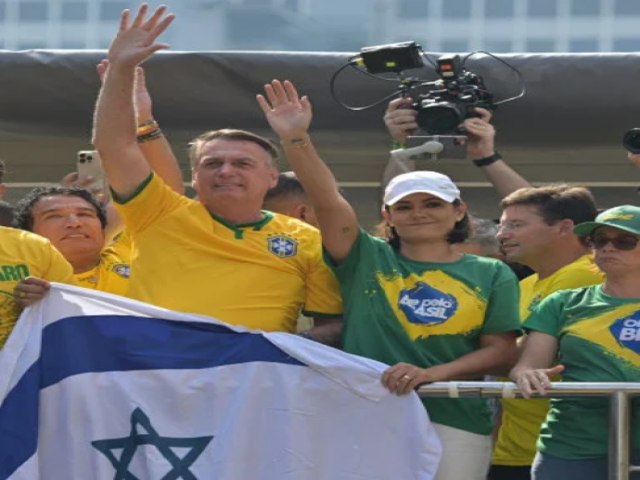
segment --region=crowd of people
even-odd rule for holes
[[[501,195],[499,222],[473,217],[454,181],[439,172],[417,171],[410,161],[387,168],[379,229],[371,234],[359,224],[354,210],[341,193],[333,174],[316,151],[309,130],[313,118],[311,102],[289,81],[271,80],[256,99],[281,146],[246,130],[226,129],[205,132],[191,143],[189,154],[196,200],[186,197],[178,164],[154,116],[141,64],[165,45],[156,41],[175,19],[163,6],[150,13],[145,4],[133,15],[125,10],[106,59],[96,67],[103,82],[96,106],[93,143],[100,153],[111,195],[96,196],[71,175],[65,185],[35,189],[14,207],[0,203],[0,219],[2,240],[0,276],[0,348],[5,343],[22,307],[41,299],[52,282],[68,283],[128,297],[178,311],[201,314],[253,329],[291,333],[389,364],[380,381],[391,392],[403,396],[425,383],[497,376],[515,381],[525,396],[545,392],[552,380],[640,382],[640,253],[640,207],[625,205],[598,213],[594,197],[586,188],[564,185],[533,187],[496,152],[490,111],[480,109],[464,122],[468,155]],[[496,416],[483,398],[426,398],[422,400],[444,446],[437,480],[515,480],[604,479],[607,471],[607,430],[606,399],[504,399]],[[396,146],[418,129],[416,114],[404,98],[391,101],[383,119]],[[640,425],[633,415],[634,456],[640,461]],[[278,173],[279,150],[283,151],[294,172]]]

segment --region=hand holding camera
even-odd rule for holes
[[[635,166],[640,167],[640,154],[636,154],[629,152],[628,151],[627,157],[628,155],[628,158]]]
[[[412,134],[418,129],[418,125],[416,121],[417,111],[412,108],[412,99],[407,97],[400,97],[391,101],[388,106],[384,116],[384,122],[393,140],[403,144],[406,142],[408,136]]]
[[[493,110],[500,104],[520,98],[525,94],[524,80],[519,72],[505,61],[487,52],[475,52],[462,58],[458,55],[443,55],[434,60],[425,54],[416,42],[398,43],[364,48],[335,72],[330,82],[330,90],[335,100],[343,107],[353,111],[363,111],[395,97],[388,105],[384,118],[385,124],[395,142],[402,144],[409,151],[393,150],[392,155],[408,159],[464,158],[466,152],[473,160],[483,160],[494,155],[494,141],[495,131],[489,122],[491,115],[489,110]],[[395,92],[373,103],[363,106],[349,106],[336,95],[335,84],[338,74],[349,66],[368,76],[389,81],[388,74],[395,75],[398,86]],[[487,55],[507,67],[517,75],[521,84],[520,94],[495,102],[494,95],[486,88],[483,77],[468,70],[465,66],[468,59],[476,53]],[[423,57],[428,60],[438,77],[436,81],[425,81],[409,74],[425,67]]]
[[[473,159],[485,158],[494,154],[495,150],[494,140],[496,131],[490,122],[492,115],[490,111],[482,108],[476,108],[475,111],[479,117],[471,117],[466,119],[463,123],[464,128],[468,135],[467,146],[467,155]]]

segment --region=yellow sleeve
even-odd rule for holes
[[[186,203],[191,202],[188,198],[177,193],[169,187],[156,175],[152,173],[140,186],[136,192],[130,197],[124,200],[114,198],[114,204],[122,217],[126,228],[132,235],[143,231],[163,217],[169,214]]]
[[[332,317],[342,315],[342,301],[338,281],[333,273],[323,260],[322,255],[322,249],[319,232],[310,239],[310,262],[305,281],[305,303],[303,312],[305,316],[316,317]]]
[[[48,264],[48,268],[43,272],[42,277],[46,280],[52,282],[56,282],[74,285],[77,285],[73,274],[73,270],[70,264],[64,257],[52,244],[48,244],[48,255],[49,259]]]
[[[580,264],[573,268],[568,269],[562,272],[554,279],[547,289],[549,293],[555,292],[559,290],[580,288],[591,285],[601,283],[604,279],[603,274],[592,261],[581,260]]]
[[[128,230],[125,229],[120,232],[104,250],[110,254],[116,257],[125,263],[130,263],[132,254],[133,246],[132,238],[129,234]]]

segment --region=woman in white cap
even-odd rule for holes
[[[333,175],[317,154],[307,133],[312,117],[310,104],[306,97],[300,98],[291,82],[274,81],[265,87],[266,97],[259,95],[258,100],[273,130],[279,135],[287,158],[315,207],[325,249],[341,285],[344,304],[343,346],[346,351],[379,360],[392,365],[383,375],[382,382],[392,392],[405,395],[421,384],[438,381],[477,379],[511,364],[515,359],[515,339],[519,330],[517,281],[510,269],[500,261],[458,253],[453,245],[465,240],[469,232],[469,219],[458,188],[447,176],[434,172],[413,172],[396,177],[387,187],[384,197],[384,215],[392,231],[392,239],[387,242],[360,229],[354,210],[340,194]],[[453,399],[423,399],[443,444],[443,455],[437,475],[438,480],[479,480],[485,478],[491,455],[491,414],[484,400],[479,398]]]
[[[560,291],[543,300],[523,324],[529,333],[523,353],[510,375],[527,397],[535,391],[543,394],[549,386],[551,376],[561,372],[564,381],[579,382],[640,382],[640,207],[625,205],[606,210],[596,217],[595,221],[579,224],[573,229],[576,234],[587,237],[594,250],[595,262],[605,275],[604,283],[584,288]],[[608,430],[608,402],[606,398],[576,398],[552,399],[550,409],[538,441],[538,452],[532,467],[532,479],[537,480],[564,480],[578,477],[582,480],[600,480],[607,478]],[[633,456],[636,465],[640,460],[640,417],[634,416],[632,422]],[[640,475],[636,472],[630,478],[638,479]],[[558,357],[561,364],[552,366]]]

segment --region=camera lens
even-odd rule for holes
[[[439,102],[422,107],[418,110],[418,114],[416,120],[420,128],[433,135],[439,135],[453,133],[464,118],[463,113],[456,104],[449,102]]]
[[[622,142],[625,149],[632,153],[636,154],[640,153],[640,128],[635,128],[628,131],[624,134]]]

